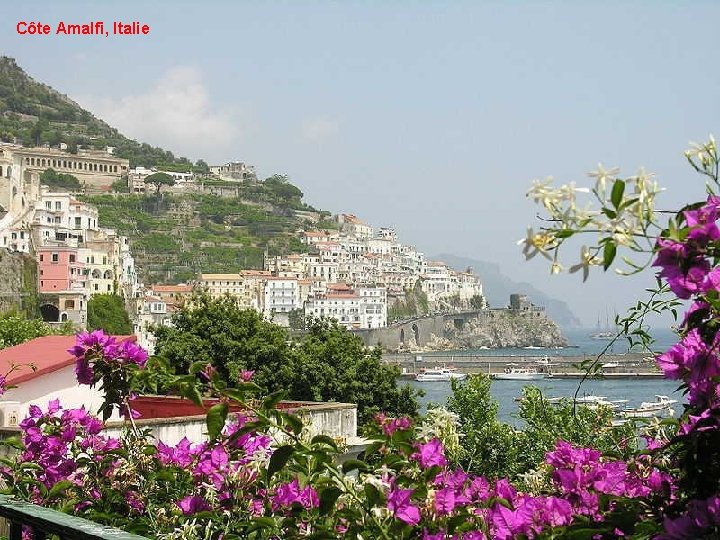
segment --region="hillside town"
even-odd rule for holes
[[[0,245],[10,251],[35,255],[38,267],[38,291],[43,299],[40,308],[44,321],[53,323],[72,322],[77,328],[86,328],[88,299],[95,294],[117,294],[123,298],[140,344],[153,350],[152,324],[170,324],[171,316],[196,288],[206,290],[213,298],[228,294],[237,299],[239,306],[255,310],[279,325],[290,327],[307,316],[332,318],[348,329],[371,329],[387,327],[389,307],[404,301],[407,294],[416,292],[425,296],[429,312],[485,307],[481,281],[470,269],[458,273],[443,262],[429,261],[414,247],[401,243],[392,228],[375,228],[349,213],[333,217],[333,228],[296,231],[305,252],[273,256],[265,255],[263,269],[240,268],[234,273],[201,272],[193,282],[181,284],[142,284],[132,254],[132,238],[117,234],[115,230],[102,227],[96,207],[78,200],[73,193],[53,190],[41,184],[40,174],[47,169],[76,176],[85,190],[107,192],[116,181],[126,182],[129,193],[144,193],[148,176],[162,171],[173,178],[173,190],[193,189],[198,181],[194,174],[129,167],[128,160],[115,157],[110,147],[105,151],[80,150],[75,154],[49,147],[28,148],[4,143],[0,147],[0,204],[4,210],[0,224]],[[226,182],[257,181],[253,167],[239,161],[209,167],[211,177]]]

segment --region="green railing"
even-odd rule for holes
[[[0,495],[0,517],[4,518],[10,523],[9,540],[21,540],[23,525],[32,528],[34,540],[44,540],[52,536],[56,536],[63,540],[148,540],[144,537],[128,533],[119,529],[101,525],[85,519],[66,514],[47,508],[39,506],[4,495]]]

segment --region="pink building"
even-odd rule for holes
[[[41,247],[37,251],[39,265],[38,270],[39,292],[44,293],[70,291],[80,291],[85,289],[87,280],[84,261],[80,258],[78,248],[64,247]]]

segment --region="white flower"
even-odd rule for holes
[[[557,240],[551,232],[542,232],[535,234],[532,227],[528,227],[526,238],[522,239],[517,242],[518,245],[523,245],[523,255],[529,260],[539,253],[551,261],[551,257],[546,252],[557,247]]]
[[[593,256],[587,246],[582,246],[581,251],[581,263],[574,265],[570,268],[570,273],[574,273],[582,269],[583,271],[583,281],[586,281],[589,275],[590,266],[599,265],[600,261],[597,257]]]
[[[544,180],[537,180],[533,181],[533,185],[526,195],[536,203],[541,203],[546,209],[550,210],[562,201],[562,197],[558,190],[553,189],[549,187],[553,181],[552,177],[548,177]]]
[[[605,169],[601,163],[599,163],[597,169],[588,173],[588,176],[596,179],[596,189],[599,194],[604,194],[606,190],[606,185],[608,181],[613,181],[620,170],[618,167],[609,169]]]

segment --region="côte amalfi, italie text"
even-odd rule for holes
[[[85,23],[68,23],[61,21],[54,25],[35,21],[19,21],[16,26],[17,34],[23,35],[95,35],[108,37],[110,34],[115,35],[146,35],[150,33],[150,25],[137,21],[127,22],[117,21],[113,21],[112,26],[108,26],[106,31],[106,26],[104,21],[92,21]]]

